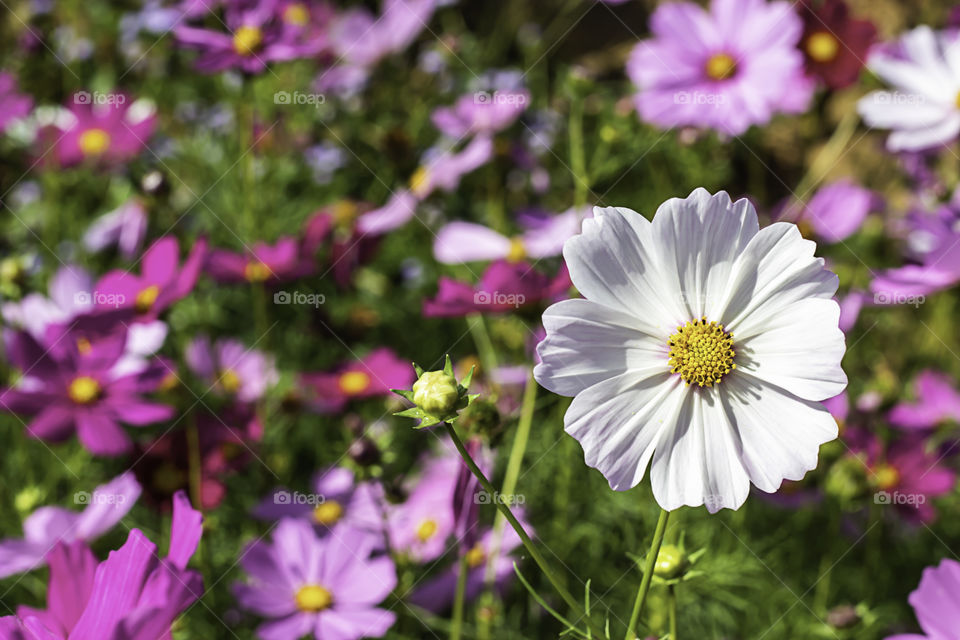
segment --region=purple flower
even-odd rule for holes
[[[820,240],[829,243],[841,242],[860,228],[868,214],[882,208],[883,201],[878,194],[844,179],[823,186],[809,201],[801,213],[798,224],[809,223]]]
[[[564,241],[578,233],[583,219],[592,216],[592,210],[572,208],[563,213],[552,217],[526,215],[519,220],[526,230],[520,235],[509,238],[483,225],[458,221],[447,224],[437,232],[433,254],[440,263],[457,264],[475,261],[486,261],[503,260],[518,262],[528,257],[538,259],[555,256],[561,253]]]
[[[112,245],[116,245],[124,257],[132,260],[140,250],[147,230],[147,217],[146,210],[141,202],[132,198],[118,208],[99,217],[88,229],[83,238],[84,245],[89,251],[98,252]]]
[[[241,607],[270,620],[256,630],[262,640],[296,640],[310,634],[319,640],[357,640],[363,637],[383,637],[396,620],[395,613],[375,607],[396,587],[396,570],[389,556],[370,557],[376,546],[376,539],[361,530],[339,529],[332,535],[319,537],[309,522],[298,519],[283,519],[274,530],[271,543],[257,541],[247,547],[240,561],[250,578],[248,582],[235,584],[234,591]]]
[[[529,91],[523,90],[510,90],[512,91],[478,92],[461,96],[452,107],[442,107],[435,110],[431,118],[435,127],[447,136],[457,139],[470,135],[492,135],[508,127],[523,113],[530,101]]]
[[[35,569],[44,565],[48,554],[58,543],[91,542],[111,529],[131,510],[141,493],[141,488],[131,472],[126,472],[106,484],[97,487],[92,493],[78,492],[74,497],[76,503],[86,505],[82,513],[54,506],[41,507],[32,513],[23,523],[24,539],[7,539],[0,541],[0,578]]]
[[[206,255],[207,244],[205,238],[198,239],[181,267],[179,259],[179,249],[177,239],[172,236],[165,236],[156,241],[142,256],[141,276],[122,270],[115,270],[107,273],[98,281],[95,288],[98,295],[97,305],[101,307],[115,307],[133,309],[140,320],[153,320],[164,310],[190,293],[196,283]]]
[[[915,613],[923,634],[901,634],[889,636],[885,640],[955,640],[960,624],[960,563],[948,558],[941,561],[939,566],[925,568],[919,586],[910,595],[908,600]]]
[[[495,313],[511,311],[541,302],[554,300],[565,294],[572,285],[565,264],[556,276],[552,278],[533,269],[532,265],[524,261],[518,262],[497,261],[489,265],[477,286],[442,276],[439,281],[438,292],[435,298],[424,302],[423,315],[430,317],[457,317],[477,312],[486,313]]]
[[[404,554],[416,562],[431,562],[448,552],[447,540],[455,530],[457,523],[454,508],[454,494],[462,462],[456,452],[448,452],[429,461],[404,503],[392,506],[388,512],[388,532],[391,549]]]
[[[119,423],[142,426],[170,419],[176,413],[172,407],[143,400],[142,394],[157,389],[169,368],[157,360],[144,370],[133,373],[117,372],[116,366],[121,360],[127,340],[126,331],[119,329],[105,337],[90,339],[84,336],[76,337],[68,332],[54,342],[55,347],[45,348],[27,332],[16,332],[8,336],[8,359],[24,373],[18,387],[6,389],[0,393],[0,407],[7,411],[33,417],[27,429],[29,436],[54,441],[63,440],[75,431],[83,445],[94,454],[108,456],[120,455],[130,450],[131,442]]]
[[[186,352],[186,362],[192,371],[211,385],[234,397],[241,402],[254,402],[261,398],[265,392],[277,382],[278,376],[272,358],[260,351],[249,349],[238,341],[230,339],[219,340],[212,346],[208,337],[200,335],[189,343]]]
[[[147,144],[154,131],[156,118],[153,110],[140,107],[134,109],[129,96],[121,93],[96,94],[97,101],[89,93],[79,92],[74,95],[68,108],[72,116],[69,120],[70,124],[66,125],[55,134],[55,145],[60,164],[65,167],[73,166],[84,162],[100,165],[120,165],[137,155]]]
[[[314,493],[308,500],[302,495],[279,489],[259,504],[253,512],[254,516],[263,520],[274,521],[284,518],[295,518],[308,521],[317,526],[322,535],[335,526],[375,533],[383,532],[383,499],[378,485],[370,482],[356,482],[353,472],[345,468],[333,467],[316,473],[312,485]]]
[[[12,121],[24,117],[30,112],[33,102],[29,96],[17,93],[17,87],[16,78],[8,72],[0,72],[0,133],[4,132]]]
[[[310,259],[301,259],[300,246],[296,238],[284,237],[272,245],[260,242],[255,243],[250,252],[238,253],[216,249],[212,250],[207,259],[205,270],[215,280],[222,283],[258,282],[277,284],[295,279],[307,274],[314,268]]]
[[[887,416],[891,424],[906,429],[930,429],[948,420],[960,421],[960,393],[955,388],[952,380],[945,375],[931,370],[925,370],[919,374],[915,382],[916,398],[914,402],[902,401],[893,408]]]
[[[174,496],[170,547],[166,558],[161,560],[156,555],[157,547],[139,529],[133,529],[123,547],[111,553],[107,560],[95,567],[95,559],[87,549],[77,544],[58,548],[51,556],[51,574],[48,596],[48,611],[42,612],[24,607],[18,608],[18,615],[0,618],[0,640],[105,640],[109,639],[164,640],[170,638],[171,626],[176,617],[203,593],[203,579],[199,573],[185,568],[198,547],[202,532],[202,515],[191,507],[183,492]]]
[[[350,400],[392,395],[391,389],[404,389],[411,385],[416,375],[408,362],[401,360],[388,348],[380,348],[375,350],[360,360],[340,366],[333,371],[303,374],[300,379],[310,390],[309,400],[312,408],[319,413],[335,413],[341,410]]]
[[[642,119],[662,127],[691,126],[711,128],[729,135],[740,135],[754,124],[766,124],[776,112],[800,112],[805,110],[813,91],[813,82],[804,76],[804,59],[797,47],[804,27],[788,2],[766,2],[762,0],[713,0],[709,12],[691,2],[666,3],[658,6],[651,19],[652,40],[640,42],[633,51],[627,64],[627,73],[637,88],[636,107]]]

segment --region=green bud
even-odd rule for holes
[[[447,415],[456,409],[460,396],[456,379],[442,371],[432,371],[423,373],[413,386],[413,400],[415,404],[429,414],[438,415]]]
[[[22,266],[20,262],[17,258],[8,257],[0,261],[0,279],[4,282],[12,282],[18,280],[22,273]]]
[[[827,494],[844,502],[854,500],[868,493],[869,487],[863,461],[857,457],[848,455],[839,459],[829,468],[826,479],[825,488]]]
[[[685,552],[680,548],[671,544],[665,544],[660,548],[654,568],[654,575],[667,580],[678,578],[686,569],[688,562]]]

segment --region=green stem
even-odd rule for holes
[[[545,560],[504,500],[493,500],[497,507],[519,536],[523,545],[554,588],[569,607],[579,619],[583,619],[595,635],[603,637],[602,632],[597,629],[591,619],[587,618],[577,601],[558,581],[548,566]],[[451,424],[444,422],[444,426],[465,463],[484,489],[492,498],[497,495],[496,490],[469,454],[460,438]]]
[[[453,607],[451,626],[449,636],[450,640],[460,640],[463,617],[465,594],[467,574],[469,570],[466,559],[465,553],[460,556],[458,571],[458,576]]]
[[[670,640],[677,640],[677,602],[676,589],[675,585],[668,585],[668,600],[669,620]]]
[[[470,332],[479,353],[481,364],[487,377],[490,377],[498,366],[498,362],[493,344],[489,334],[482,314],[476,313],[467,316],[467,321]]]
[[[574,183],[574,205],[578,207],[583,206],[586,202],[589,186],[586,168],[583,137],[583,104],[581,98],[575,97],[572,101],[569,122],[569,132],[571,167]]]
[[[635,629],[648,594],[654,570],[655,563],[661,546],[669,517],[669,512],[661,509],[651,546],[647,556],[642,580],[638,590],[629,622],[625,640],[634,640],[636,636]]]

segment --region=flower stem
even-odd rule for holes
[[[458,570],[458,576],[452,615],[451,627],[449,636],[450,640],[460,640],[463,617],[465,594],[467,574],[469,570],[466,559],[466,554],[461,554]]]
[[[669,620],[670,640],[677,640],[677,605],[676,586],[672,584],[668,586],[668,600]]]
[[[583,618],[596,636],[603,637],[602,632],[595,627],[593,621],[587,617],[575,598],[558,581],[548,566],[545,560],[504,500],[493,500],[497,507],[519,536],[523,545],[551,584],[579,620]],[[492,497],[498,495],[494,487],[471,457],[460,438],[451,424],[444,422],[444,426],[465,463],[487,493]]]
[[[635,629],[649,591],[655,564],[664,536],[670,512],[661,509],[651,546],[647,556],[643,576],[637,594],[629,622],[625,640],[632,640],[636,638]]]

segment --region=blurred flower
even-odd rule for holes
[[[69,333],[57,341],[57,348],[44,348],[27,332],[17,332],[7,336],[8,359],[24,373],[18,387],[5,389],[0,394],[0,406],[6,411],[33,417],[27,429],[31,437],[54,441],[64,440],[75,431],[81,443],[95,455],[114,456],[130,451],[131,441],[119,423],[141,426],[170,419],[175,413],[174,408],[142,399],[143,394],[157,389],[169,368],[158,360],[140,372],[118,373],[115,368],[123,353],[127,338],[125,331],[120,330],[103,339],[71,338]]]
[[[491,135],[508,127],[520,116],[530,103],[530,93],[525,90],[517,90],[488,92],[482,91],[461,96],[451,107],[442,107],[435,110],[431,117],[434,126],[445,135],[457,140],[469,135]]]
[[[301,241],[301,255],[304,262],[315,260],[320,252],[328,269],[332,272],[338,285],[344,287],[348,285],[356,269],[372,259],[379,244],[379,237],[360,232],[356,223],[357,217],[368,207],[364,204],[346,200],[340,200],[317,211],[304,224]]]
[[[801,112],[806,110],[814,86],[804,75],[802,54],[795,48],[802,33],[802,22],[787,2],[766,2],[762,0],[713,0],[709,12],[690,1],[660,4],[652,15],[650,27],[655,38],[638,43],[627,62],[627,73],[637,88],[636,107],[642,119],[662,127],[693,126],[710,128],[731,135],[740,135],[754,124],[766,124],[776,112]]]
[[[458,221],[447,224],[437,232],[434,244],[434,255],[440,263],[457,264],[475,261],[505,260],[515,262],[529,258],[538,259],[559,255],[565,241],[579,231],[583,219],[592,217],[592,210],[585,208],[572,208],[561,214],[552,217],[530,214],[519,216],[519,222],[526,230],[520,235],[509,238],[485,226],[473,223]]]
[[[915,382],[916,396],[915,402],[901,401],[888,413],[888,420],[895,426],[907,429],[931,429],[948,420],[960,422],[960,393],[956,389],[952,380],[947,376],[932,370],[925,370],[920,373]]]
[[[83,163],[98,165],[120,165],[136,156],[147,144],[154,132],[156,115],[153,107],[142,101],[131,103],[129,96],[121,93],[99,94],[80,91],[74,94],[68,108],[70,112],[56,132],[48,134],[53,140],[57,156],[61,165],[67,167]],[[40,138],[45,141],[47,135]]]
[[[0,72],[0,133],[4,132],[12,121],[25,117],[31,110],[33,102],[31,97],[17,92],[16,78],[9,72]]]
[[[337,467],[332,467],[316,473],[311,486],[314,492],[310,499],[302,500],[295,499],[296,494],[283,489],[278,489],[255,508],[253,516],[268,521],[275,521],[285,518],[298,518],[308,521],[317,526],[321,536],[333,527],[345,527],[350,530],[361,530],[380,535],[383,529],[382,496],[378,485],[371,482],[357,482],[352,471]]]
[[[329,184],[334,173],[345,165],[347,159],[345,151],[339,146],[329,143],[322,143],[308,148],[304,152],[304,158],[308,166],[312,169],[314,181],[321,185]]]
[[[283,237],[272,245],[261,242],[256,243],[243,254],[220,249],[212,249],[207,258],[205,269],[214,280],[223,283],[266,283],[273,285],[296,279],[312,271],[313,267],[312,261],[307,259],[302,260],[298,241],[292,237]]]
[[[107,273],[97,283],[94,290],[98,293],[95,305],[102,308],[114,307],[134,310],[140,321],[152,320],[171,305],[192,292],[207,253],[207,244],[204,238],[196,239],[189,255],[180,266],[178,240],[172,236],[164,236],[152,244],[142,256],[141,276],[125,270],[114,270]]]
[[[389,507],[387,524],[391,550],[401,553],[418,563],[430,562],[442,556],[447,550],[447,540],[454,531],[456,522],[453,506],[454,492],[462,462],[449,451],[429,461],[404,502]]]
[[[960,563],[946,557],[938,566],[925,568],[919,586],[910,595],[908,600],[925,635],[911,634],[901,634],[889,636],[885,640],[954,640],[960,627],[960,593],[956,588],[960,581]]]
[[[24,539],[5,539],[0,542],[0,579],[44,566],[48,553],[60,542],[67,544],[77,541],[92,542],[114,527],[133,507],[141,493],[141,488],[131,472],[127,472],[98,487],[91,494],[81,490],[74,495],[74,501],[85,508],[80,512],[54,506],[42,507],[33,512],[23,523]]]
[[[868,60],[868,67],[881,78],[894,86],[894,91],[874,91],[859,100],[858,109],[863,120],[870,127],[892,129],[886,145],[889,151],[912,151],[938,147],[954,140],[960,132],[960,59],[957,54],[960,49],[960,40],[954,32],[935,32],[926,26],[920,26],[903,35],[898,44],[874,49]]]
[[[147,229],[147,213],[142,203],[136,199],[131,199],[116,209],[101,216],[92,223],[83,237],[83,242],[88,251],[99,252],[112,245],[116,244],[124,257],[131,260],[140,251]]]
[[[168,555],[162,561],[156,554],[157,547],[138,529],[133,529],[123,547],[111,553],[107,560],[97,565],[92,553],[80,545],[56,548],[52,554],[47,612],[20,606],[17,616],[0,617],[0,636],[6,640],[61,640],[85,638],[135,638],[139,640],[162,640],[169,638],[173,621],[203,594],[203,579],[200,573],[185,569],[197,548],[202,534],[202,515],[191,508],[186,496],[181,493],[174,497],[174,511]]]
[[[847,379],[839,364],[844,354],[844,337],[838,327],[837,280],[813,254],[815,244],[803,239],[795,226],[778,222],[760,231],[755,209],[746,198],[733,204],[725,192],[712,195],[700,188],[684,199],[670,199],[659,207],[652,222],[627,208],[601,208],[563,248],[573,282],[586,299],[566,300],[549,307],[542,318],[548,335],[538,348],[542,361],[535,369],[536,380],[552,392],[575,397],[565,416],[566,431],[583,445],[587,465],[601,470],[613,490],[626,490],[640,483],[649,463],[654,496],[663,509],[705,505],[710,512],[742,506],[752,483],[767,493],[776,491],[784,479],[799,480],[816,465],[820,445],[837,437],[837,422],[819,402],[843,392]]]
[[[819,239],[828,243],[841,242],[859,229],[869,213],[877,211],[883,207],[883,200],[879,195],[846,179],[842,179],[822,186],[801,210],[796,218],[791,220],[801,226],[805,223],[810,225]]]
[[[824,0],[821,4],[812,0],[801,0],[797,8],[805,26],[800,44],[806,60],[806,68],[809,73],[817,77],[832,89],[844,88],[856,82],[876,36],[876,27],[868,20],[859,20],[851,18],[847,4],[842,0]]]
[[[273,358],[253,348],[249,349],[237,340],[227,339],[219,340],[213,345],[207,336],[197,336],[188,344],[185,356],[187,364],[194,373],[206,382],[241,402],[254,402],[260,399],[268,389],[278,382],[278,375],[273,362]]]
[[[378,348],[361,359],[341,366],[329,372],[306,373],[301,375],[301,380],[309,389],[308,398],[311,408],[320,413],[337,413],[352,399],[363,399],[380,396],[390,396],[393,388],[408,388],[413,382],[414,372],[408,362],[401,360],[388,348]]]
[[[429,317],[456,317],[478,312],[483,313],[496,313],[513,311],[543,302],[551,302],[565,295],[572,285],[566,267],[562,265],[557,275],[553,278],[536,270],[526,261],[514,262],[502,260],[489,264],[477,286],[444,277],[440,278],[436,297],[423,302],[423,315]]]
[[[249,576],[248,582],[235,584],[234,592],[241,607],[270,620],[257,629],[258,636],[266,640],[296,640],[308,635],[321,640],[357,640],[363,637],[383,637],[396,619],[395,613],[375,607],[396,587],[396,570],[389,556],[370,557],[376,546],[375,538],[360,530],[343,529],[339,534],[319,538],[308,521],[283,518],[274,530],[271,543],[259,540],[249,545],[242,555],[240,563]]]

